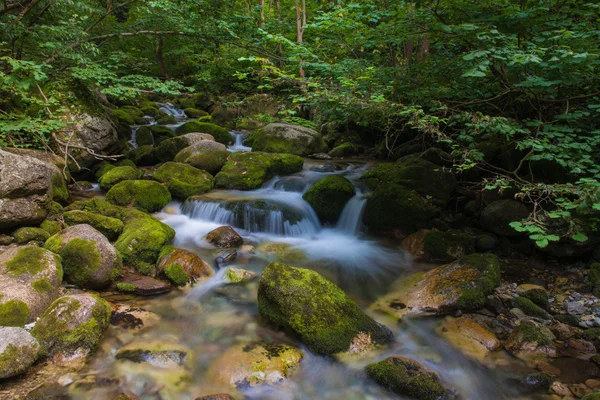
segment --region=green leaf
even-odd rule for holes
[[[536,241],[536,245],[541,248],[544,248],[548,246],[549,242],[545,237],[544,239],[538,240]]]
[[[584,234],[580,232],[578,233],[577,233],[570,237],[574,240],[580,242],[584,242],[588,240],[588,237]]]

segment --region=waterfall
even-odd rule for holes
[[[180,109],[176,107],[171,103],[156,103],[160,106],[159,111],[166,113],[166,114],[174,116],[176,118],[185,118],[186,116],[184,110]]]
[[[140,126],[132,126],[131,129],[131,138],[128,142],[128,144],[130,144],[132,148],[136,148],[138,147],[137,142],[137,131],[139,130]]]
[[[336,228],[339,231],[355,235],[360,232],[362,225],[362,219],[366,203],[366,197],[357,189],[355,196],[348,201],[343,210],[337,223]]]
[[[248,152],[253,151],[251,147],[244,146],[243,141],[249,136],[245,133],[240,132],[236,131],[231,131],[230,134],[235,140],[234,144],[228,147],[229,151],[234,152]]]

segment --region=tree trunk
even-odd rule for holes
[[[158,40],[156,49],[155,54],[156,60],[161,71],[161,73],[165,79],[170,79],[169,75],[164,62],[163,55],[163,38],[162,36],[158,36]]]
[[[406,65],[410,65],[412,60],[415,45],[413,40],[409,39],[406,43],[404,47],[404,57],[405,63]]]
[[[417,54],[417,62],[423,62],[427,57],[429,53],[430,47],[430,38],[426,35],[421,38],[419,45],[419,48]]]
[[[297,40],[298,44],[302,45],[303,41],[303,21],[304,17],[299,2],[299,0],[295,0],[296,10],[296,18],[297,36]],[[303,68],[302,61],[300,61],[299,75],[303,80],[305,77],[305,73]]]
[[[263,28],[264,28],[265,24],[265,0],[259,0],[260,10],[260,27]]]

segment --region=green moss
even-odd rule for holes
[[[46,264],[43,261],[46,255],[46,251],[42,248],[30,246],[30,247],[22,247],[12,259],[4,264],[7,272],[13,275],[18,276],[25,274],[34,275],[40,272],[46,268]]]
[[[370,333],[373,343],[386,343],[393,337],[388,330],[363,313],[360,309],[343,291],[314,271],[291,267],[281,263],[271,263],[264,271],[260,280],[258,292],[259,313],[276,325],[292,331],[316,354],[333,354],[348,350],[355,336],[361,332]]]
[[[51,208],[49,213],[47,217],[47,219],[54,220],[58,219],[61,215],[62,214],[63,206],[59,203],[53,201],[51,204]]]
[[[346,204],[355,194],[355,189],[353,184],[345,177],[338,175],[331,175],[320,180],[316,183],[303,195],[303,199],[308,202],[315,211],[317,215],[322,222],[335,223],[339,218]]]
[[[172,198],[168,188],[164,185],[155,181],[135,180],[127,180],[118,183],[107,192],[106,200],[113,204],[123,206],[133,206],[149,212],[156,212],[161,210],[166,204],[170,202]]]
[[[165,268],[164,272],[168,279],[178,286],[182,286],[188,283],[189,278],[182,266],[179,264],[173,264]]]
[[[539,347],[552,344],[552,340],[548,336],[544,335],[539,327],[530,321],[522,321],[519,327],[515,328],[518,335],[524,342],[533,343],[537,343]]]
[[[159,110],[156,106],[144,105],[145,106],[140,105],[140,110],[144,116],[147,116],[156,117],[160,115],[160,111]]]
[[[175,137],[162,141],[155,149],[155,156],[159,162],[166,162],[174,160],[175,156],[182,150],[189,146],[189,143],[187,139],[183,137]]]
[[[523,297],[518,297],[513,299],[512,303],[512,307],[521,309],[526,315],[546,320],[551,320],[552,318],[547,312],[535,304],[534,302],[527,298]]]
[[[198,118],[202,117],[209,116],[209,115],[206,111],[195,108],[186,108],[184,111],[187,117],[190,118]]]
[[[8,345],[0,354],[0,371],[2,371],[3,375],[12,376],[18,373],[23,368],[22,364],[25,360],[23,359],[29,357],[28,353],[33,352],[36,350],[29,346],[25,347],[21,346],[17,347],[12,344],[8,344]]]
[[[79,210],[97,214],[122,220],[125,218],[125,213],[123,208],[118,206],[113,205],[108,202],[104,200],[95,198],[93,199],[76,202],[65,208],[65,211]]]
[[[549,295],[547,291],[543,288],[532,288],[521,294],[521,297],[527,298],[540,307],[544,309],[547,308]]]
[[[164,245],[159,254],[158,259],[159,260],[164,256],[169,255],[174,251],[178,249],[174,246],[170,245],[166,245],[165,247]]]
[[[422,372],[419,371],[420,366],[411,360],[399,357],[390,357],[385,360],[366,366],[367,375],[381,385],[397,394],[421,400],[436,400],[444,397],[445,391],[436,375]]]
[[[141,275],[150,276],[155,276],[156,270],[155,265],[147,262],[141,261],[136,261],[134,265],[135,265],[137,270]]]
[[[139,146],[154,145],[154,141],[153,134],[149,127],[145,126],[141,126],[137,131],[136,136],[136,144]]]
[[[307,156],[311,154],[325,152],[327,151],[327,146],[319,135],[315,135],[314,137],[302,136],[296,139],[285,138],[281,136],[276,132],[269,134],[265,133],[267,128],[262,128],[253,131],[246,141],[246,145],[252,146],[254,150],[270,153],[285,153],[303,156]],[[274,127],[267,127],[272,130]]]
[[[356,155],[359,151],[358,147],[354,144],[349,142],[348,143],[344,143],[332,149],[328,154],[331,157],[337,158],[340,157],[347,157]]]
[[[32,285],[33,289],[37,292],[43,293],[52,291],[54,289],[52,285],[47,278],[40,278],[32,283]]]
[[[127,111],[119,109],[115,110],[112,110],[112,116],[113,120],[119,124],[123,124],[129,126],[134,125],[134,118]]]
[[[61,223],[57,221],[48,220],[44,220],[40,226],[40,228],[46,231],[49,235],[53,235],[61,231],[63,227]]]
[[[163,115],[157,119],[157,124],[162,125],[168,125],[175,124],[177,123],[176,119],[173,115],[169,115],[165,114]]]
[[[68,282],[81,286],[84,285],[89,278],[91,273],[99,268],[101,261],[100,254],[96,246],[96,241],[89,241],[79,238],[72,239],[63,245],[63,239],[58,234],[47,240],[45,248],[58,254],[62,257],[62,265],[65,277]]]
[[[586,330],[585,330],[582,335],[584,339],[589,341],[600,342],[600,328],[591,328]]]
[[[500,283],[500,264],[496,255],[478,253],[465,256],[456,262],[460,265],[465,265],[477,270],[480,274],[473,280],[461,282],[459,286],[461,290],[460,298],[457,303],[458,307],[462,310],[477,310],[485,305],[487,297]]]
[[[124,225],[122,221],[116,218],[108,217],[90,212],[77,210],[74,210],[63,213],[64,222],[69,225],[86,224],[90,225],[107,237],[111,241],[116,240],[123,230]]]
[[[182,150],[175,156],[174,161],[181,163],[185,163],[197,168],[205,171],[211,174],[215,174],[219,172],[227,161],[230,153],[229,153],[224,145],[211,141],[204,140]]]
[[[208,192],[213,188],[214,180],[210,174],[206,172],[186,164],[171,162],[167,162],[155,171],[153,178],[158,181],[166,185],[170,192],[173,198],[184,200],[191,196]]]
[[[118,167],[128,166],[134,168],[136,167],[135,163],[128,159],[123,159],[119,161],[113,166]]]
[[[132,150],[128,153],[128,157],[135,165],[142,166],[147,166],[154,165],[158,162],[154,151],[154,147],[150,145],[142,146]]]
[[[438,208],[426,202],[420,197],[414,194],[401,186],[393,184],[383,184],[376,187],[369,195],[365,210],[364,221],[368,228],[374,231],[380,231],[398,229],[407,233],[413,232],[421,228],[427,227],[430,220],[436,216],[439,212]]]
[[[233,139],[227,130],[217,125],[211,123],[192,121],[190,121],[177,128],[176,133],[179,137],[184,134],[195,132],[211,134],[214,137],[215,141],[228,145],[233,143]]]
[[[590,393],[582,397],[581,400],[600,400],[600,391],[597,391],[593,393]]]
[[[122,292],[132,292],[136,290],[136,286],[132,284],[126,283],[118,283],[116,286],[117,290],[121,291]]]
[[[156,145],[167,139],[172,138],[175,136],[175,132],[171,129],[165,126],[154,125],[149,127],[153,135],[154,140],[154,144]]]
[[[40,228],[26,227],[21,227],[11,234],[17,244],[25,244],[31,242],[31,241],[44,242],[50,237],[49,233],[45,230]]]
[[[108,190],[118,183],[127,180],[133,180],[140,179],[143,173],[137,169],[132,167],[126,166],[121,167],[116,167],[110,170],[101,176],[98,182],[100,186],[103,190]]]
[[[439,231],[430,231],[425,237],[423,243],[423,249],[432,261],[449,262],[466,255],[474,252],[475,238],[470,234],[458,231],[449,231],[445,232]]]
[[[95,169],[94,176],[95,174],[96,179],[98,179],[103,175],[109,171],[115,168],[116,166],[105,161],[100,162]]]
[[[2,299],[0,294],[0,326],[8,326],[23,327],[27,323],[30,313],[30,309],[28,305],[24,302],[20,300],[15,299],[2,303]]]
[[[70,199],[70,194],[66,183],[62,173],[56,173],[51,179],[53,200],[59,203],[63,204],[67,204]]]
[[[273,154],[257,152],[245,153],[241,152],[231,154],[226,164],[215,178],[215,183],[217,187],[229,189],[246,190],[254,190],[258,188],[266,181],[277,175],[283,175],[290,174],[301,171],[304,161],[301,157],[288,154]]]

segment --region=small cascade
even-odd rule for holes
[[[141,126],[132,126],[131,129],[131,138],[128,142],[128,143],[132,148],[136,148],[138,147],[137,142],[137,133],[140,127]]]
[[[181,118],[186,118],[185,111],[179,108],[178,108],[171,103],[156,103],[160,106],[159,111],[163,112],[169,115],[171,115],[178,119]]]
[[[252,148],[244,145],[243,141],[247,138],[248,134],[236,131],[231,131],[230,133],[233,138],[235,139],[235,143],[227,148],[231,152],[248,152],[252,151]]]
[[[357,189],[355,196],[348,201],[343,210],[337,223],[336,228],[338,231],[354,235],[360,233],[362,226],[362,222],[364,211],[366,204],[366,198],[361,191]]]

